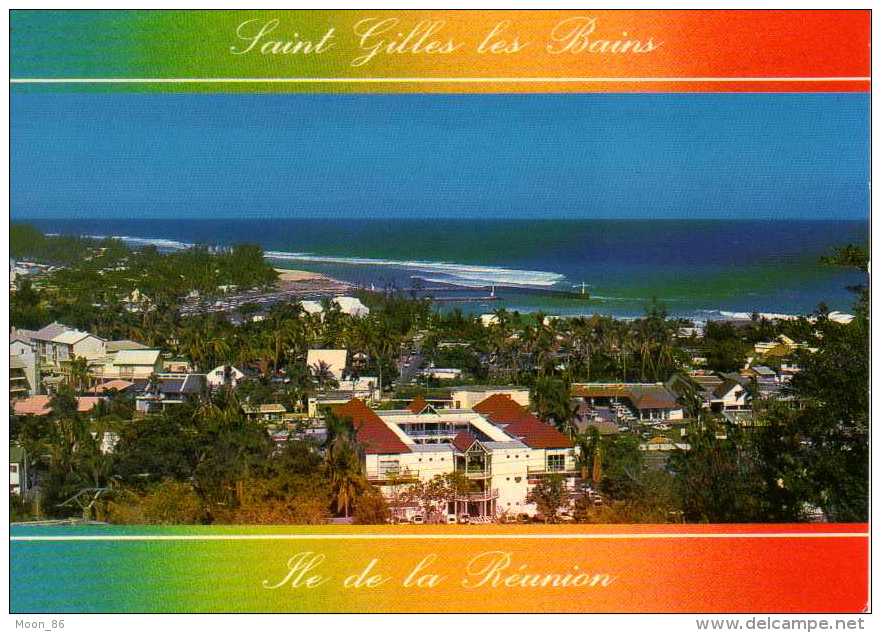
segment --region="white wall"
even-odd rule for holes
[[[105,341],[95,336],[89,336],[73,345],[73,352],[76,356],[90,358],[99,357],[105,355]]]
[[[15,356],[24,362],[25,366],[24,370],[29,384],[30,391],[30,395],[35,395],[40,393],[39,363],[35,347],[21,341],[14,341],[10,343],[10,357]]]
[[[507,513],[515,515],[528,512],[528,505],[526,501],[528,486],[527,466],[529,459],[530,450],[519,448],[493,449],[492,454],[492,477],[489,483],[490,487],[499,491],[499,496],[496,503],[497,514]]]
[[[473,390],[457,390],[452,391],[451,396],[454,408],[471,409],[475,405],[495,394],[504,394],[509,396],[516,402],[522,406],[529,407],[529,392],[527,389],[511,388],[491,388],[479,391]]]

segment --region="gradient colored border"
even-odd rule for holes
[[[15,90],[89,90],[233,92],[779,92],[868,91],[870,70],[870,11],[719,10],[715,11],[661,10],[493,11],[15,11],[11,14],[12,79]],[[398,20],[391,30],[364,43],[399,41],[420,24],[439,23],[437,33],[423,42],[451,39],[462,47],[451,54],[402,52],[381,53],[362,66],[352,66],[351,61],[365,52],[355,34],[356,25],[364,19]],[[660,46],[643,54],[548,53],[545,47],[555,27],[565,20],[595,19],[593,38],[651,40]],[[320,55],[233,55],[229,48],[247,44],[235,35],[240,24],[251,19],[255,25],[278,19],[278,27],[264,39],[319,41],[328,28],[334,28],[335,45]],[[478,43],[500,23],[509,23],[500,38],[510,43],[514,37],[531,44],[518,53],[477,54]]]
[[[100,526],[12,528],[11,607],[13,612],[702,612],[864,612],[868,604],[868,533],[866,524],[809,524],[805,525],[603,526],[598,525],[538,526],[290,526],[138,527]],[[488,552],[508,553],[511,563],[499,577],[512,573],[605,574],[614,579],[606,587],[501,586],[463,586],[463,578],[474,584],[485,575],[476,573],[490,558],[472,559]],[[320,574],[328,580],[318,587],[293,587],[293,577],[277,588],[266,588],[287,578],[289,560],[308,551],[324,560],[305,575]],[[432,561],[421,573],[445,577],[436,587],[403,586],[404,579],[426,556]],[[379,573],[390,579],[379,587],[344,587],[345,578],[362,572],[376,558],[368,576]]]
[[[13,526],[11,540],[11,608],[13,612],[859,612],[868,610],[868,525],[812,525],[608,526],[228,527]],[[13,91],[378,92],[864,92],[870,89],[870,11],[12,11],[11,76]],[[541,41],[559,21],[583,15],[595,17],[605,34],[623,32],[664,43],[654,53],[637,57],[551,56],[539,50],[507,56],[482,56],[469,51],[497,22],[509,20],[521,39]],[[349,64],[359,45],[351,35],[355,23],[367,17],[399,19],[404,28],[426,20],[443,20],[445,35],[468,43],[467,49],[449,56],[387,54],[360,68]],[[247,19],[278,19],[285,30],[316,37],[332,24],[341,37],[334,54],[284,59],[227,54],[238,24]],[[569,573],[578,568],[615,577],[609,587],[462,587],[469,560],[484,552],[509,552],[512,572]],[[263,587],[284,577],[289,559],[304,551],[322,555],[321,572],[331,580],[316,588]],[[401,587],[401,581],[425,556],[435,556],[427,572],[447,576],[437,587]],[[378,587],[342,588],[343,578],[361,571],[377,558],[375,571],[392,579]]]

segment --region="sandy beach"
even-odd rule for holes
[[[320,273],[298,270],[275,268],[279,275],[277,286],[281,291],[292,292],[337,294],[351,290],[352,285]]]
[[[279,282],[298,282],[315,280],[325,278],[327,278],[323,274],[307,271],[275,268],[275,271],[279,273]]]

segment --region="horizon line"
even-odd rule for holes
[[[106,220],[143,220],[202,221],[251,220],[421,220],[429,221],[448,220],[465,220],[473,222],[488,221],[666,221],[797,221],[819,222],[834,221],[868,222],[870,217],[805,217],[690,217],[686,216],[664,217],[640,217],[634,216],[618,217],[606,216],[584,217],[562,216],[545,217],[537,216],[507,216],[495,215],[476,217],[462,215],[440,216],[436,214],[430,217],[414,215],[369,215],[365,216],[345,215],[321,215],[299,216],[268,215],[192,218],[182,218],[176,215],[164,216],[160,215],[114,216],[97,215],[93,216],[14,216],[11,212],[9,218],[10,222],[35,220],[40,221],[68,220],[73,221]]]

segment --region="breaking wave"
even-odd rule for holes
[[[546,271],[528,270],[491,266],[460,264],[441,262],[397,260],[373,258],[327,256],[301,252],[273,251],[265,251],[264,255],[269,260],[353,266],[367,266],[397,268],[410,271],[412,277],[428,282],[441,283],[473,288],[477,288],[495,285],[500,286],[534,288],[551,288],[563,282],[565,278],[562,274]],[[161,238],[145,238],[126,236],[109,236],[93,235],[88,237],[99,239],[113,237],[127,243],[139,245],[153,245],[161,249],[180,250],[192,247],[193,244]]]
[[[714,310],[701,309],[694,312],[705,318],[715,318],[743,320],[750,320],[754,313],[738,311]],[[794,320],[799,318],[799,315],[793,314],[762,312],[757,312],[758,315],[767,319],[786,320]]]
[[[421,274],[411,275],[425,281],[458,285],[469,287],[480,287],[493,285],[506,286],[541,287],[546,288],[554,286],[564,280],[564,275],[552,272],[438,262],[394,260],[371,258],[320,256],[307,253],[293,253],[278,251],[268,251],[264,254],[269,259],[344,265],[390,267],[403,269]]]

